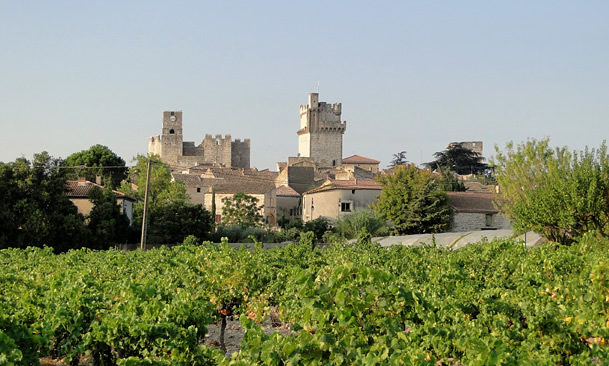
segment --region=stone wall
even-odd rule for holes
[[[451,229],[452,232],[458,232],[475,231],[487,229],[510,229],[512,224],[503,216],[499,214],[488,214],[491,215],[491,220],[490,225],[487,225],[487,214],[485,213],[456,213],[453,218],[453,226]]]

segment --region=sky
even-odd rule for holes
[[[0,0],[0,162],[8,162],[44,151],[61,158],[101,143],[130,163],[135,155],[147,153],[149,137],[160,134],[162,111],[182,110],[184,140],[200,143],[206,134],[229,134],[234,138],[251,138],[251,167],[276,170],[276,162],[298,154],[299,105],[307,104],[307,93],[319,91],[321,102],[342,103],[342,119],[348,122],[343,141],[343,157],[357,154],[381,161],[381,168],[386,167],[393,155],[404,150],[409,161],[418,164],[433,160],[433,155],[454,141],[483,141],[487,159],[510,141],[517,143],[549,137],[553,146],[567,146],[572,150],[600,146],[609,135],[609,1],[313,1],[62,1]]]

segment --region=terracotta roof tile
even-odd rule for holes
[[[376,160],[358,155],[354,155],[343,159],[342,162],[344,164],[378,164],[381,162]]]
[[[97,187],[103,190],[104,187],[95,183],[88,181],[76,181],[70,180],[65,183],[67,183],[68,189],[67,196],[71,198],[88,198],[90,190],[94,187]],[[122,197],[129,200],[135,201],[135,198],[129,196],[119,191],[113,190],[113,193],[118,197]]]
[[[283,186],[278,187],[276,193],[277,196],[294,197],[300,197],[301,195],[296,191],[290,187],[285,185],[281,185]]]
[[[337,189],[352,190],[382,190],[382,186],[374,179],[369,179],[361,178],[363,179],[349,180],[337,180],[329,179],[324,182],[321,186],[309,191],[304,193],[314,193],[331,190]]]
[[[494,201],[500,200],[500,197],[494,194],[490,193],[459,192],[447,192],[448,198],[448,203],[455,211],[465,213],[498,213],[499,211],[494,205]]]

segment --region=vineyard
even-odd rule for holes
[[[569,247],[551,243],[532,249],[511,241],[474,244],[453,252],[428,246],[383,248],[373,243],[339,244],[318,248],[299,243],[269,250],[231,249],[227,243],[182,246],[134,252],[78,250],[56,255],[50,248],[7,249],[0,252],[0,365],[33,365],[45,356],[76,365],[83,354],[98,365],[404,365],[578,365],[601,364],[609,360],[609,240],[590,234]],[[220,348],[203,346],[208,324],[226,322],[226,317],[238,317],[246,331],[239,352],[227,359]],[[272,309],[291,332],[266,334],[260,325]]]

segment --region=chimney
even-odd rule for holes
[[[78,187],[79,186],[85,186],[86,184],[86,179],[84,177],[80,177],[80,175],[77,180]]]
[[[96,175],[95,180],[96,184],[98,185],[102,185],[102,179],[101,175]]]

